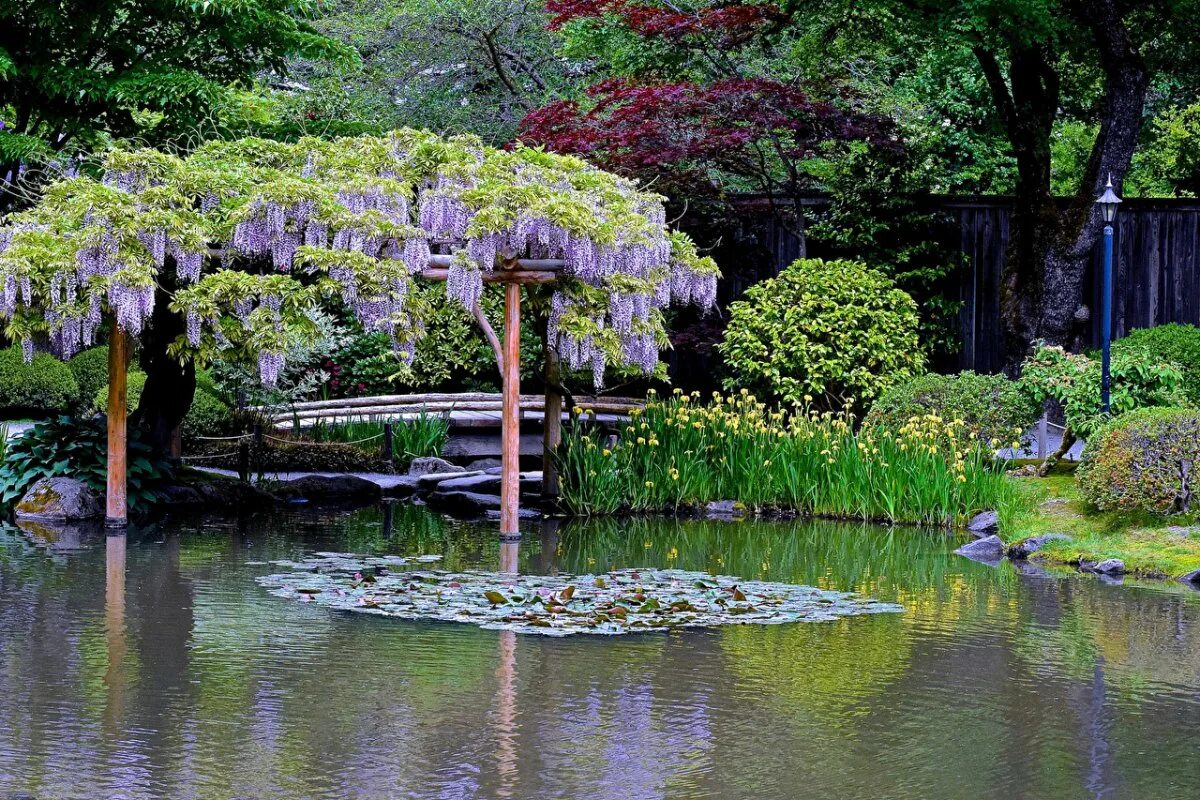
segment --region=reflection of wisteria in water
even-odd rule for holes
[[[1174,588],[1105,587],[1088,578],[1020,576],[954,559],[931,534],[819,524],[631,524],[624,536],[592,526],[557,537],[528,532],[522,546],[525,568],[621,566],[652,562],[807,579],[810,570],[868,587],[883,573],[910,609],[906,614],[817,625],[746,627],[600,640],[510,637],[468,626],[409,623],[270,601],[253,583],[269,559],[357,549],[382,526],[379,511],[312,511],[231,522],[175,523],[129,542],[127,593],[104,538],[54,541],[0,526],[0,795],[75,798],[359,798],[676,800],[919,797],[1191,797],[1200,790],[1194,759],[1200,740],[1195,720],[1200,704],[1200,597]],[[416,515],[421,510],[397,506],[392,539],[372,539],[379,551],[400,555],[438,551],[462,570],[506,565],[492,527]],[[865,544],[895,538],[890,554]],[[163,538],[182,550],[172,565]]]

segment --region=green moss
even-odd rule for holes
[[[1110,558],[1121,558],[1129,572],[1151,577],[1178,577],[1200,567],[1200,532],[1179,533],[1170,531],[1170,527],[1185,528],[1197,523],[1200,518],[1195,514],[1167,518],[1146,512],[1115,511],[1103,512],[1089,506],[1083,498],[1072,475],[1068,473],[1039,478],[1014,479],[1025,501],[1023,507],[1015,507],[1001,514],[1000,534],[1007,543],[1014,543],[1036,535],[1051,533],[1064,533],[1072,537],[1071,541],[1050,541],[1037,555],[1037,559],[1053,564],[1073,565],[1083,561],[1097,562]]]

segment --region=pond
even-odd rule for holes
[[[809,522],[596,521],[563,525],[530,523],[518,550],[502,550],[492,525],[450,521],[416,507],[399,505],[350,511],[300,511],[236,520],[208,519],[166,523],[122,537],[49,545],[10,528],[0,534],[0,798],[621,798],[1192,798],[1200,791],[1200,594],[1166,585],[1108,585],[1090,577],[1020,574],[1009,565],[992,568],[953,555],[954,541],[941,532]],[[514,557],[523,573],[583,573],[631,567],[669,567],[854,591],[904,605],[905,612],[773,626],[739,626],[613,637],[544,638],[451,623],[413,622],[335,611],[270,596],[254,579],[273,570],[267,560],[297,558],[315,551],[442,556],[444,569],[495,568]]]

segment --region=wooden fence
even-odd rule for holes
[[[1200,200],[1145,200],[1131,199],[1122,204],[1117,220],[1114,244],[1114,337],[1118,338],[1133,329],[1173,322],[1200,324]],[[1003,329],[999,314],[999,289],[1009,232],[1010,200],[1003,198],[937,198],[933,208],[947,212],[957,222],[964,267],[957,281],[957,297],[964,304],[959,319],[962,344],[957,368],[993,373],[1001,368],[1005,358]],[[802,234],[761,219],[755,227],[761,246],[774,254],[775,269],[782,268],[799,254],[822,255],[819,243],[806,243]],[[1084,297],[1092,313],[1086,333],[1091,347],[1100,345],[1099,297],[1102,244],[1097,244],[1090,273],[1085,280]],[[769,213],[754,206],[753,215]],[[810,203],[819,207],[820,199]]]

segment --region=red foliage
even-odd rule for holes
[[[532,112],[522,121],[521,139],[530,144],[541,144],[552,150],[579,154],[604,167],[632,176],[688,181],[688,193],[694,193],[713,180],[712,168],[757,179],[778,171],[778,160],[793,162],[814,155],[821,144],[830,141],[862,140],[894,148],[885,119],[846,112],[830,103],[814,101],[797,88],[765,79],[730,79],[706,86],[686,82],[643,84],[611,80],[593,86],[588,93],[595,103],[586,109],[574,101],[559,101]]]

